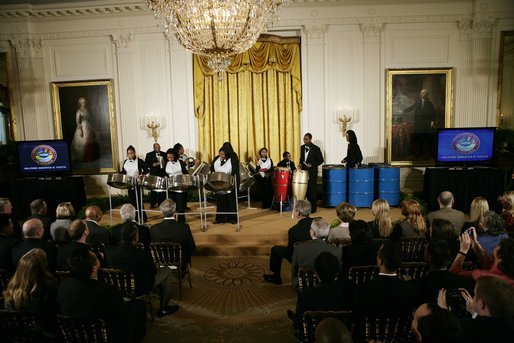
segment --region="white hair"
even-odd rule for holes
[[[127,203],[121,206],[120,213],[121,219],[124,221],[130,221],[135,220],[136,215],[136,211],[135,207],[131,204],[129,203]]]
[[[321,218],[316,218],[312,221],[311,228],[314,232],[316,238],[321,239],[326,239],[328,236],[330,230],[330,226],[329,224],[325,219]]]
[[[176,208],[176,203],[171,199],[166,199],[161,203],[160,208],[162,212],[164,217],[171,217],[175,214]]]

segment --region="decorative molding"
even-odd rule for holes
[[[136,35],[132,32],[122,32],[124,33],[115,34],[111,34],[111,39],[116,48],[116,52],[118,53],[122,50],[128,49],[130,45],[134,40]]]
[[[361,23],[360,25],[360,29],[361,31],[364,35],[364,39],[367,40],[380,40],[381,32],[382,32],[384,28],[384,24],[382,23],[379,24],[375,23]]]
[[[491,38],[491,35],[494,27],[496,23],[496,20],[492,18],[477,18],[473,23],[473,38],[476,39],[484,39]]]
[[[306,35],[309,40],[319,39],[323,39],[324,35],[327,31],[328,29],[328,25],[302,25],[302,30]]]
[[[467,20],[458,21],[457,24],[457,28],[459,32],[459,39],[462,40],[468,40],[471,38],[472,28],[472,24],[474,22],[470,19],[465,19]]]
[[[15,48],[17,56],[20,58],[41,58],[42,54],[43,40],[40,38],[27,38],[25,39],[14,39],[10,40],[13,47]]]

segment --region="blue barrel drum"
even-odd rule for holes
[[[400,198],[400,168],[396,167],[386,166],[375,166],[376,190],[376,195],[378,199],[383,199],[387,200],[390,206],[398,206]]]
[[[322,167],[323,175],[323,184],[324,200],[325,206],[330,207],[335,207],[342,202],[346,202],[347,192],[347,170],[344,166],[340,165],[326,165]]]
[[[348,202],[357,207],[369,207],[372,205],[374,198],[374,169],[368,166],[364,165],[358,168],[349,168],[349,198]]]

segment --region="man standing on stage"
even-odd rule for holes
[[[164,177],[165,172],[164,169],[166,158],[166,154],[160,150],[161,148],[159,143],[155,142],[153,145],[153,151],[146,153],[145,163],[150,172],[150,174],[155,176]],[[151,191],[150,198],[150,208],[154,208],[158,206],[164,199],[164,192],[157,192]]]
[[[301,147],[301,155],[300,162],[297,168],[308,171],[309,177],[307,192],[306,196],[311,203],[312,209],[311,213],[315,213],[317,209],[317,193],[316,188],[317,182],[318,166],[324,162],[323,156],[319,147],[312,143],[312,136],[310,133],[306,133],[303,138],[304,143]]]

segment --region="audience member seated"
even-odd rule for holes
[[[35,219],[30,219],[24,222],[22,229],[24,240],[18,243],[12,248],[11,253],[12,262],[15,269],[22,256],[32,249],[39,248],[45,252],[47,256],[48,268],[51,272],[55,271],[56,267],[57,250],[55,245],[43,240],[44,230],[41,220],[33,218]]]
[[[469,217],[464,213],[458,210],[453,209],[454,201],[454,197],[452,193],[448,191],[444,191],[439,194],[437,199],[440,209],[427,214],[427,218],[430,223],[434,219],[445,219],[451,222],[455,229],[456,234],[460,234],[462,228],[465,222],[469,221]]]
[[[416,285],[403,280],[398,277],[396,271],[401,266],[402,258],[402,252],[400,246],[393,242],[385,242],[378,251],[376,262],[380,270],[380,274],[372,280],[356,285],[354,293],[354,309],[359,316],[364,314],[377,315],[402,314],[411,313],[415,307],[419,304],[419,291]]]
[[[12,247],[18,243],[19,239],[12,237],[13,231],[13,226],[11,218],[8,214],[0,213],[0,269],[6,270],[10,272],[14,271],[13,262],[12,263],[11,253]]]
[[[59,270],[70,270],[67,260],[70,256],[74,255],[77,250],[82,250],[89,251],[89,247],[86,245],[86,241],[89,231],[86,225],[83,221],[79,220],[74,220],[71,224],[68,229],[68,235],[72,241],[66,244],[59,247],[57,255],[57,265]]]
[[[504,222],[502,218],[492,211],[485,212],[480,221],[481,225],[478,234],[478,241],[488,255],[491,255],[495,247],[498,246],[501,240],[508,237],[504,227]]]
[[[316,273],[321,282],[316,287],[306,289],[298,294],[296,309],[296,313],[294,314],[288,310],[288,314],[294,322],[294,327],[298,330],[302,330],[302,322],[304,311],[333,311],[350,310],[352,306],[353,283],[348,280],[335,280],[340,272],[340,263],[335,255],[328,252],[322,252],[315,258],[315,267]]]
[[[63,314],[73,318],[96,319],[103,319],[106,324],[108,336],[113,343],[140,342],[144,336],[146,316],[143,302],[125,302],[117,289],[98,279],[98,271],[101,265],[95,254],[90,251],[79,250],[67,260],[73,277],[61,280],[58,289],[57,300]]]
[[[473,298],[465,291],[461,291],[466,303],[466,308],[472,314],[472,318],[465,318],[460,320],[462,331],[462,342],[484,343],[495,342],[506,342],[511,341],[514,336],[514,288],[506,281],[493,276],[482,276],[477,280]],[[439,299],[439,305],[446,308],[446,303],[445,290],[442,290]]]
[[[52,238],[50,230],[51,219],[47,217],[47,205],[45,201],[41,199],[36,199],[31,202],[30,205],[31,216],[26,219],[25,222],[31,219],[39,219],[43,224],[44,231],[43,240],[51,240]]]
[[[322,218],[316,218],[312,221],[310,233],[312,241],[297,245],[294,249],[292,260],[292,283],[294,291],[298,289],[298,281],[297,277],[299,268],[304,267],[308,267],[313,268],[316,257],[322,252],[326,251],[332,253],[338,260],[340,264],[342,253],[341,248],[328,244],[325,240],[329,233],[330,227],[327,221]]]
[[[412,332],[415,337],[417,342],[422,343],[451,343],[460,342],[461,334],[461,327],[457,318],[447,310],[440,308],[434,301],[420,305],[413,315],[412,326]]]
[[[9,199],[7,198],[0,198],[0,214],[7,214],[11,219],[11,221],[13,225],[13,233],[10,235],[14,238],[22,239],[22,232],[21,227],[17,220],[14,218],[13,211],[12,212],[13,207]]]
[[[106,248],[105,253],[106,264],[108,268],[115,268],[133,272],[135,279],[136,297],[142,296],[147,294],[155,287],[159,287],[161,292],[160,301],[160,307],[157,315],[160,317],[176,312],[179,308],[178,306],[169,306],[168,303],[171,298],[172,282],[172,273],[171,269],[164,267],[157,270],[155,265],[149,252],[137,248],[136,243],[138,239],[138,229],[135,223],[126,220],[121,231],[121,241],[119,245],[113,245]]]
[[[184,271],[189,263],[191,263],[191,254],[195,251],[196,245],[190,229],[189,225],[182,222],[177,222],[174,217],[176,210],[176,203],[170,199],[166,199],[159,205],[165,219],[160,223],[153,225],[150,230],[150,234],[152,242],[175,242],[180,244],[182,251],[182,267]]]
[[[281,272],[282,259],[287,259],[291,264],[295,243],[311,240],[310,231],[312,220],[313,219],[309,217],[311,213],[311,203],[307,200],[298,200],[296,204],[295,213],[296,218],[298,218],[298,222],[288,230],[288,246],[273,246],[271,250],[270,259],[270,269],[273,274],[264,274],[263,277],[268,282],[280,285],[281,283],[282,285]]]
[[[406,218],[398,224],[396,224],[390,237],[396,239],[415,238],[424,238],[427,228],[426,223],[421,213],[420,204],[415,200],[409,199],[403,201],[401,211],[402,209],[402,215]]]
[[[372,240],[372,233],[371,229],[365,221],[361,220],[357,220],[350,223],[350,234],[352,243],[350,245],[344,246],[342,250],[343,271],[345,274],[353,266],[357,266],[376,265],[376,258],[379,247],[380,249],[380,244]]]
[[[135,220],[136,216],[136,211],[135,207],[131,204],[128,203],[123,205],[120,209],[120,216],[124,223],[123,223],[116,225],[111,228],[111,244],[118,244],[121,240],[121,233],[123,226],[123,224],[127,222],[132,222],[137,225],[138,231],[138,243],[142,243],[148,250],[151,240],[149,230],[147,226],[137,224]]]
[[[345,325],[338,319],[333,317],[329,317],[322,320],[319,324],[316,329],[315,336],[315,341],[318,343],[351,343],[353,342],[351,333]]]
[[[468,221],[464,223],[461,233],[472,227],[480,229],[480,220],[485,212],[489,211],[489,205],[487,200],[483,197],[477,197],[473,199],[471,204],[469,217]]]
[[[103,244],[106,246],[110,243],[109,231],[102,227],[98,224],[102,217],[102,213],[101,209],[97,206],[91,206],[86,209],[85,214],[86,220],[86,224],[89,231],[89,235],[87,237],[87,242],[94,245]]]
[[[390,208],[388,203],[386,199],[376,199],[372,204],[372,213],[375,218],[373,221],[368,222],[369,225],[372,231],[373,237],[375,239],[385,238],[389,238],[393,230],[392,220],[390,214]]]
[[[450,269],[450,272],[469,278],[476,280],[482,276],[495,276],[505,280],[514,287],[514,238],[509,238],[503,239],[497,247],[493,251],[492,257],[485,252],[478,241],[475,229],[471,227],[472,237],[465,233],[460,236],[460,249]],[[462,268],[465,257],[469,251],[471,244],[473,248],[482,264],[482,269],[477,269],[470,271],[466,271]]]
[[[337,217],[342,221],[338,226],[331,228],[328,237],[328,243],[335,240],[339,240],[350,239],[349,224],[353,219],[356,213],[356,208],[352,205],[345,202],[341,202],[336,208]]]
[[[55,324],[58,307],[56,299],[57,291],[57,282],[47,269],[47,260],[46,253],[42,250],[37,248],[31,250],[21,257],[16,271],[3,294],[6,309],[37,314],[42,324],[41,331],[55,336]]]
[[[420,298],[422,302],[436,302],[440,289],[453,289],[464,288],[471,292],[473,291],[474,281],[454,274],[448,271],[448,266],[451,260],[451,246],[444,240],[439,240],[431,239],[427,245],[425,253],[425,259],[429,266],[429,271],[427,275],[420,279],[411,281],[417,284],[420,290]]]
[[[499,199],[501,201],[503,209],[501,216],[505,223],[505,227],[508,232],[514,232],[514,191],[508,191],[503,194]]]
[[[50,232],[52,237],[54,241],[69,241],[68,229],[75,215],[75,211],[71,202],[66,202],[58,205],[56,212],[56,219],[50,226]]]

